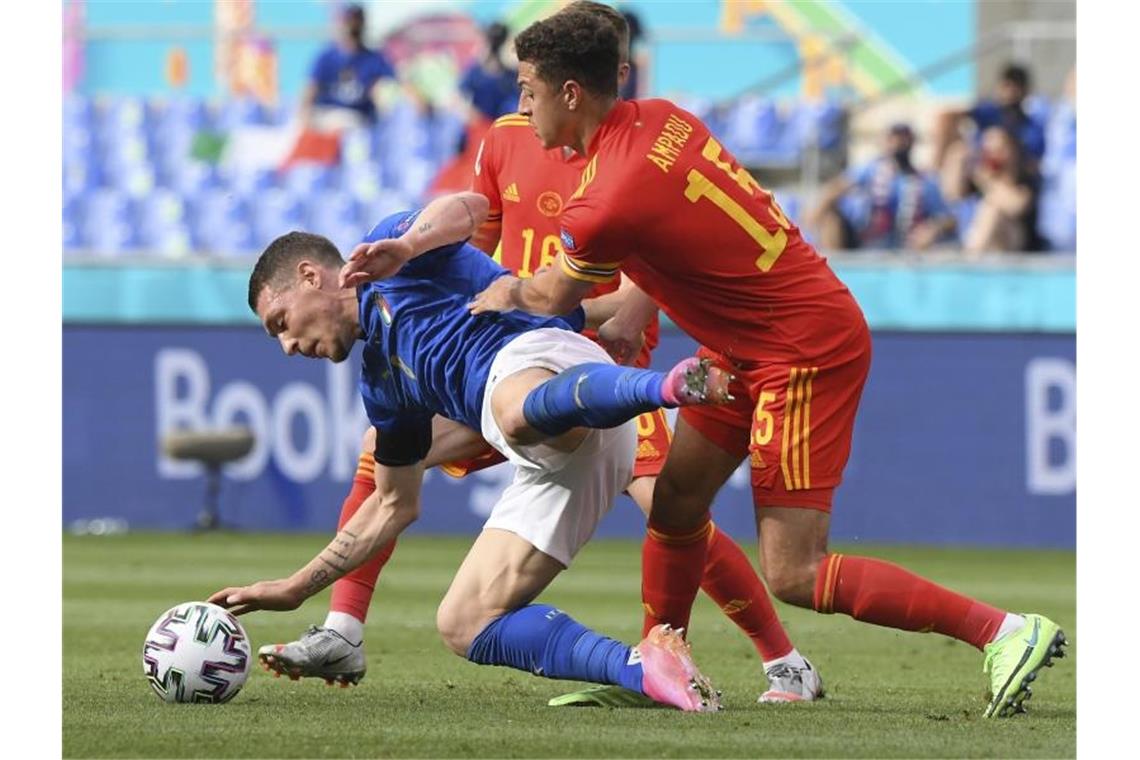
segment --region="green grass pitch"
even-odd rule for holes
[[[157,616],[175,603],[202,598],[220,587],[289,574],[326,544],[323,535],[135,535],[63,539],[63,748],[65,757],[1054,757],[1075,756],[1075,656],[1060,661],[1036,682],[1029,714],[1002,721],[981,720],[986,686],[979,652],[935,635],[901,633],[780,605],[778,609],[794,641],[822,672],[829,696],[817,704],[764,706],[754,703],[764,684],[758,660],[749,642],[702,595],[694,608],[692,641],[699,664],[723,692],[726,709],[718,714],[685,714],[665,709],[547,708],[545,700],[575,685],[469,663],[445,651],[434,631],[434,611],[469,542],[461,538],[405,538],[382,576],[367,627],[369,674],[356,689],[329,688],[322,681],[277,679],[255,667],[243,691],[227,705],[168,705],[155,698],[142,674],[141,649],[146,631]],[[836,549],[888,558],[958,590],[1013,610],[1042,612],[1058,621],[1067,632],[1076,654],[1074,553],[849,546]],[[599,540],[541,597],[602,632],[632,642],[640,630],[638,543]],[[254,646],[295,638],[307,624],[323,621],[327,592],[294,613],[258,613],[242,618]]]

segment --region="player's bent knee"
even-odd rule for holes
[[[473,631],[469,619],[460,605],[452,603],[445,599],[438,608],[436,620],[437,629],[445,646],[456,655],[465,656],[478,631]]]
[[[501,431],[509,443],[513,445],[525,445],[534,442],[542,436],[530,426],[526,419],[521,405],[515,405],[498,411],[497,420]]]
[[[765,562],[763,567],[764,577],[769,590],[775,597],[786,603],[806,608],[811,608],[818,564],[817,560],[809,563],[783,564]]]

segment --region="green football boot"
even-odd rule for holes
[[[991,679],[991,700],[984,713],[985,718],[1008,717],[1026,710],[1024,702],[1032,696],[1031,683],[1036,679],[1038,671],[1044,667],[1052,667],[1054,658],[1065,657],[1064,647],[1068,644],[1066,636],[1056,623],[1040,615],[1027,613],[1025,625],[985,646],[983,672],[989,672]]]
[[[641,694],[618,686],[596,686],[581,691],[570,693],[553,698],[548,701],[548,706],[591,706],[616,708],[621,707],[654,708],[664,706]]]

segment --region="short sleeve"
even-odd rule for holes
[[[423,209],[414,210],[397,212],[386,217],[374,226],[364,238],[363,242],[374,242],[384,239],[390,239],[400,237],[412,224]]]
[[[595,192],[584,192],[580,189],[566,207],[561,218],[560,240],[565,253],[560,258],[562,271],[573,279],[594,283],[609,283],[619,275],[622,261],[629,252],[628,246],[615,245],[615,236],[605,223],[611,207]],[[584,184],[591,170],[592,163],[584,172]]]
[[[377,433],[374,456],[377,463],[392,467],[412,465],[425,459],[430,449],[432,440],[432,414],[425,411],[401,411],[394,413],[371,404],[366,400],[365,405],[368,416]]]
[[[314,60],[309,71],[309,77],[312,82],[322,86],[327,79],[326,72],[328,66],[327,62],[330,55],[330,51],[326,49],[321,52]]]
[[[377,80],[386,78],[390,79],[394,79],[396,75],[395,70],[386,56],[380,51],[375,51],[375,72]]]
[[[490,206],[488,217],[488,221],[498,221],[502,218],[501,195],[498,184],[497,143],[497,129],[493,126],[483,137],[476,156],[472,178],[471,190],[483,195],[488,199]]]

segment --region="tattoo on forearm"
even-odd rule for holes
[[[317,593],[325,587],[329,579],[329,574],[327,570],[323,569],[318,569],[313,571],[306,586],[307,595],[311,596]]]
[[[430,222],[423,222],[417,229],[417,234],[425,234],[433,228],[433,224]]]

